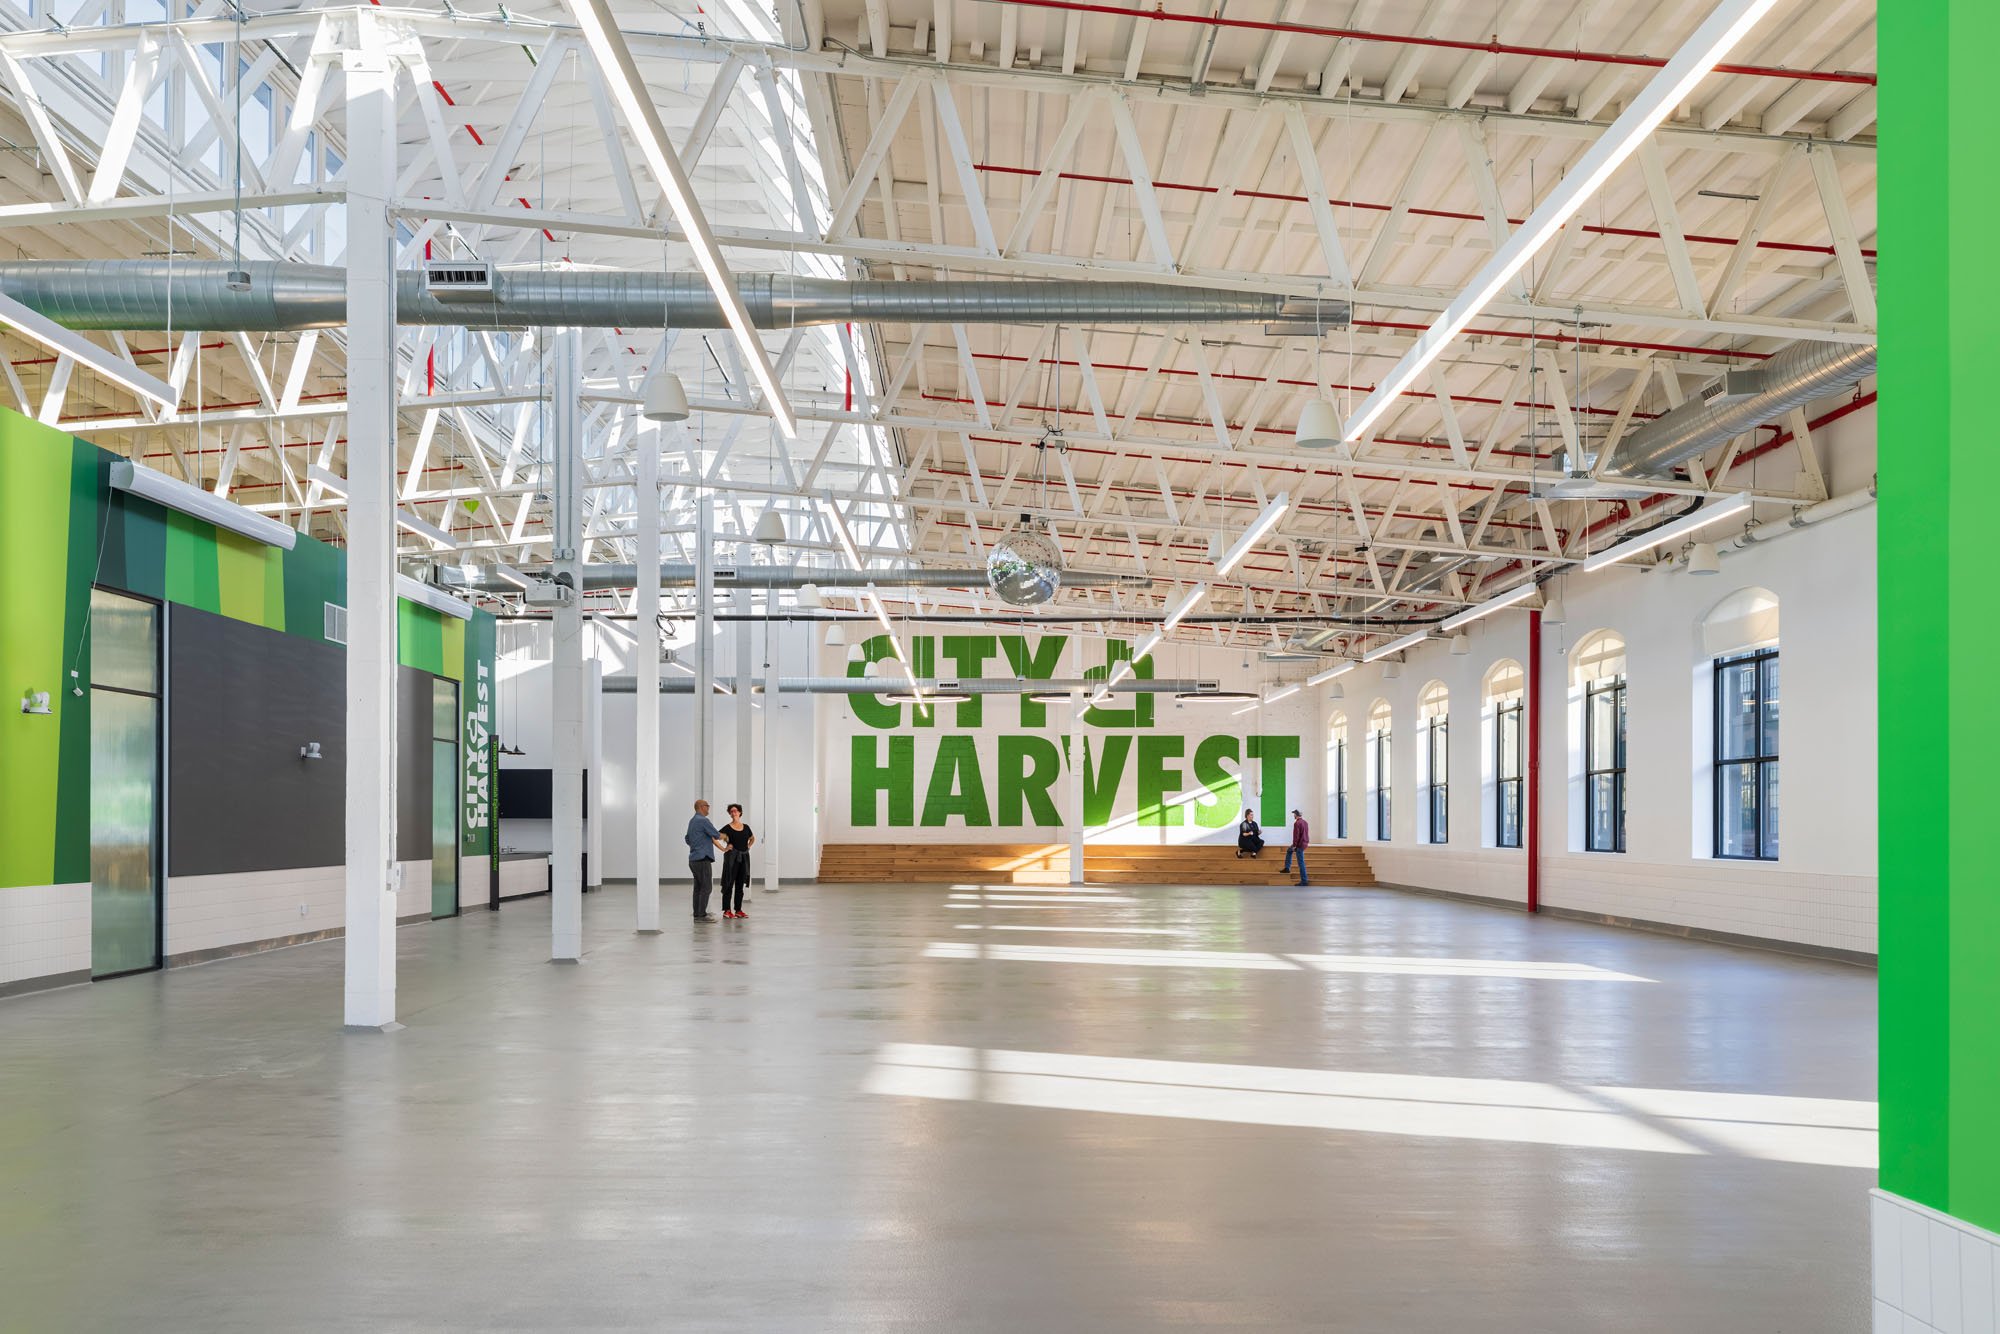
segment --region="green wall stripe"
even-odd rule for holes
[[[64,450],[69,472],[66,503],[69,514],[66,560],[68,579],[63,583],[65,664],[60,684],[65,703],[57,779],[54,857],[54,883],[85,883],[91,879],[91,809],[90,646],[88,637],[91,596],[91,577],[108,517],[102,507],[104,468],[95,448],[71,439]]]
[[[282,550],[225,530],[215,530],[212,534],[217,566],[217,610],[226,617],[282,630],[282,621],[274,626],[266,620],[268,609],[265,588],[269,563],[266,556],[282,556]]]
[[[214,613],[221,613],[217,555],[213,526],[175,511],[166,513],[167,532],[165,589],[168,600]]]
[[[1941,1026],[1947,1034],[1949,1075],[1948,1208],[1952,1214],[1989,1228],[2000,1228],[2000,967],[2000,888],[1988,835],[1994,802],[1993,757],[2000,752],[2000,711],[1991,690],[1993,664],[2000,659],[2000,626],[1990,580],[1991,507],[1982,503],[2000,477],[1992,443],[1993,311],[2000,287],[1993,274],[1993,219],[2000,204],[1992,144],[2000,122],[1992,107],[1991,51],[2000,37],[2000,8],[1990,0],[1958,0],[1950,6],[1946,43],[1933,51],[1932,69],[1943,69],[1944,114],[1923,130],[1944,144],[1941,171],[1928,177],[1932,208],[1943,206],[1947,234],[1924,245],[1906,229],[1895,244],[1945,252],[1949,298],[1945,326],[1950,421],[1948,436],[1900,437],[1893,454],[1935,452],[1949,442],[1949,488],[1928,493],[1933,526],[1940,497],[1949,499],[1944,568],[1909,553],[1904,558],[1905,577],[1944,575],[1949,605],[1950,761],[1945,791],[1951,804],[1946,1008]],[[1909,711],[1907,704],[1891,714],[1897,728]],[[1897,341],[1896,355],[1912,355]]]
[[[1951,307],[1948,205],[1941,205],[1936,186],[1948,176],[1947,109],[1938,58],[1950,45],[1946,4],[1915,3],[1886,9],[1880,17],[1881,82],[1879,188],[1881,364],[1879,423],[1878,599],[1880,717],[1900,720],[1881,748],[1879,764],[1879,870],[1881,1181],[1884,1188],[1939,1209],[1949,1209],[1949,988],[1950,814],[1939,792],[1952,755],[1945,710],[1908,709],[1905,701],[1938,692],[1950,623],[1951,590],[1939,573],[1946,534],[1939,526],[1940,508],[1952,490],[1950,337],[1944,315]]]
[[[62,683],[67,604],[61,593],[68,577],[71,455],[68,437],[12,413],[0,417],[0,629],[0,796],[0,886],[46,885],[54,882],[57,805],[55,776],[60,770],[62,725],[71,712]],[[29,689],[50,691],[54,717],[21,714],[20,695]]]

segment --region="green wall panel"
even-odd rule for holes
[[[2000,193],[1991,162],[1996,121],[1985,54],[2000,37],[2000,7],[1983,0],[1912,0],[1881,11],[1880,209],[1879,688],[1880,717],[1895,722],[1880,739],[1879,826],[1881,1183],[1886,1189],[1990,1229],[2000,1229],[2000,930],[2000,884],[1987,835],[1993,807],[1992,757],[2000,743],[2000,702],[1989,688],[2000,630],[1990,583],[1990,520],[1983,499],[2000,479],[2000,457],[1991,446],[1992,312],[2000,287],[1991,256],[1992,218]],[[1948,709],[1911,707],[1923,699],[1950,701]]]
[[[0,886],[55,884],[58,788],[64,724],[75,725],[82,712],[64,688],[72,456],[69,437],[14,414],[0,415]],[[21,714],[20,697],[29,689],[50,691],[53,717]]]

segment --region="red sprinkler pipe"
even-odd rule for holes
[[[1342,39],[1367,43],[1519,56],[1584,63],[1657,69],[1668,64],[1664,57],[1503,43],[1497,40],[1474,40],[1400,34],[1281,21],[1245,19],[1170,11],[1156,0],[1154,8],[1138,8],[1084,0],[999,0],[1003,3],[1024,7],[1224,29]],[[1790,81],[1825,82],[1874,87],[1878,78],[1870,72],[1834,71],[1733,63],[1715,65],[1714,73],[1784,79]]]
[[[1539,908],[1540,776],[1540,755],[1542,676],[1541,670],[1542,614],[1540,610],[1531,610],[1529,614],[1529,636],[1527,678],[1526,794],[1525,803],[1526,911],[1537,914]]]

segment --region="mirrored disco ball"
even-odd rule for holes
[[[1017,530],[998,538],[990,548],[988,560],[988,585],[1003,601],[1016,606],[1034,606],[1046,603],[1053,598],[1061,584],[1061,558],[1055,544],[1040,532]]]

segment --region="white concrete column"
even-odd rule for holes
[[[585,750],[585,711],[583,695],[581,555],[582,489],[579,483],[582,425],[580,395],[580,337],[575,329],[557,330],[551,347],[553,490],[553,561],[559,579],[567,573],[575,594],[555,612],[552,677],[552,734],[553,748],[551,960],[557,962],[580,962],[582,952],[582,859],[584,848],[582,773]]]
[[[660,861],[660,695],[661,661],[658,622],[660,601],[661,523],[659,484],[659,430],[643,420],[637,432],[638,468],[635,557],[639,573],[635,594],[636,748],[635,830],[636,930],[656,934],[660,929],[659,881]]]
[[[697,780],[694,797],[715,802],[713,751],[716,737],[713,725],[714,657],[714,500],[702,495],[697,504],[696,545],[696,591],[694,609],[695,650],[694,751],[692,766]]]
[[[1085,883],[1084,838],[1085,821],[1084,802],[1084,730],[1083,717],[1087,704],[1086,691],[1072,691],[1070,699],[1070,714],[1069,739],[1071,764],[1067,778],[1067,812],[1070,825],[1070,884],[1081,885]]]
[[[355,47],[342,56],[346,79],[348,384],[347,457],[348,496],[346,692],[344,1018],[352,1030],[395,1027],[397,869],[395,860],[397,615],[395,589],[396,426],[394,224],[388,212],[396,181],[395,71],[379,23],[367,13],[355,13]]]
[[[779,808],[779,745],[782,716],[780,653],[783,639],[775,616],[778,599],[776,591],[766,593],[764,693],[762,703],[763,727],[763,755],[758,844],[758,855],[764,868],[764,888],[767,893],[777,892],[781,878],[779,830],[783,822]]]

